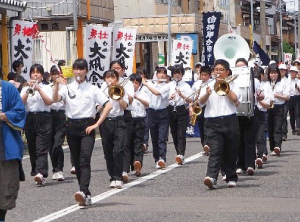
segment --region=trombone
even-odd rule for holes
[[[215,84],[214,85],[214,89],[217,94],[217,95],[222,96],[224,96],[228,94],[230,90],[230,88],[229,84],[237,78],[238,78],[239,75],[237,74],[235,75],[234,75],[227,77],[224,81],[223,79],[217,80]]]
[[[34,90],[38,82],[37,79],[37,77],[35,77],[35,84],[34,82],[33,86],[29,86],[27,90],[26,89],[26,93],[30,95],[30,96],[34,96],[35,92],[35,90]]]
[[[119,83],[120,84],[113,85],[109,85],[108,88],[108,94],[109,98],[113,99],[114,100],[119,100],[123,98],[125,94],[125,90],[124,88],[126,84],[130,81],[130,78],[126,78]]]

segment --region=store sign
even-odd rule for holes
[[[136,42],[151,42],[164,41],[168,41],[168,35],[139,35],[137,36],[136,37]]]

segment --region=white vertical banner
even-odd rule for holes
[[[184,68],[189,67],[190,67],[191,61],[192,51],[193,45],[193,41],[177,40],[173,40],[172,60],[171,63],[173,65],[177,65],[182,64]]]
[[[30,68],[32,64],[33,54],[33,46],[34,38],[36,38],[38,31],[38,29],[36,23],[28,22],[20,20],[13,20],[12,26],[11,45],[11,59],[12,63],[15,61],[22,61],[24,65],[24,70],[22,74],[21,74],[27,81],[30,79],[29,74]]]
[[[114,29],[113,38],[113,57],[112,55],[113,60],[117,60],[124,64],[125,66],[125,72],[130,75],[133,71],[133,62],[135,49],[136,35],[136,29],[118,28]]]
[[[297,55],[296,59],[300,60],[300,49],[297,49]]]
[[[284,63],[289,64],[293,63],[292,62],[292,54],[290,53],[284,53]]]
[[[85,46],[86,53],[85,53],[89,68],[88,79],[93,85],[97,85],[99,89],[103,81],[103,75],[105,71],[109,70],[110,59],[111,55],[112,27],[104,27],[97,25],[87,25],[86,28],[86,48]]]

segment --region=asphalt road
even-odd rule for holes
[[[77,181],[74,175],[70,174],[69,150],[65,148],[65,182],[52,181],[50,176],[47,180],[46,186],[39,188],[35,186],[33,179],[30,175],[30,163],[28,158],[23,161],[26,174],[26,181],[21,183],[16,209],[8,212],[7,222],[42,221],[106,221],[110,222],[121,221],[125,222],[130,221],[181,221],[219,221],[223,222],[244,221],[300,221],[300,145],[300,136],[293,136],[289,133],[288,140],[283,144],[281,157],[273,157],[269,156],[268,163],[264,165],[263,169],[256,170],[254,176],[240,175],[237,188],[227,188],[226,183],[222,181],[220,176],[218,182],[218,190],[209,190],[204,186],[203,181],[206,173],[207,157],[201,155],[202,149],[198,138],[188,138],[186,158],[191,157],[185,165],[177,167],[174,163],[175,152],[171,137],[168,144],[167,163],[169,167],[165,170],[156,170],[151,153],[145,155],[141,178],[137,180],[136,176],[130,175],[131,182],[125,186],[123,190],[109,190],[109,180],[104,161],[101,140],[97,140],[92,159],[92,176],[90,188],[95,201],[91,207],[82,209],[75,207],[74,194],[78,189]]]

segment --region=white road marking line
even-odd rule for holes
[[[23,160],[26,159],[30,158],[30,156],[28,155],[24,155]],[[62,147],[63,149],[63,150],[69,147],[70,146],[66,145]],[[100,138],[96,138],[95,141],[102,139]]]
[[[116,194],[124,191],[134,186],[138,185],[154,178],[160,175],[168,172],[180,166],[175,163],[169,166],[168,166],[163,170],[157,170],[150,174],[146,176],[140,178],[129,183],[124,185],[122,189],[113,189],[98,195],[92,198],[92,202],[95,203],[105,199]],[[34,221],[35,222],[48,222],[62,217],[66,215],[76,211],[82,208],[83,207],[80,207],[76,204],[46,216]],[[202,151],[184,160],[187,164],[188,163],[203,156],[203,155]]]

